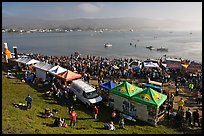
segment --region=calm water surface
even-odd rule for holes
[[[111,58],[116,57],[120,58],[122,57],[142,59],[143,60],[149,58],[154,58],[156,59],[161,57],[165,54],[168,56],[187,59],[193,60],[198,62],[202,62],[202,32],[198,31],[189,34],[189,31],[182,31],[169,33],[169,31],[145,31],[139,32],[105,32],[101,33],[95,32],[79,32],[57,33],[29,33],[19,34],[17,33],[13,34],[3,33],[2,38],[2,43],[7,41],[10,51],[14,52],[13,51],[12,46],[18,46],[18,52],[33,53],[39,53],[45,55],[71,55],[75,51],[79,51],[83,55],[93,55],[107,57]],[[155,50],[150,51],[145,47],[151,45],[155,48],[165,47],[168,48],[168,52],[159,52]],[[104,48],[104,43],[110,43],[114,46],[108,48]],[[131,41],[132,45],[129,45]]]

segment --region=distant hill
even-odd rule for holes
[[[178,29],[185,30],[183,29],[190,30],[198,30],[202,28],[202,24],[200,24],[197,22],[188,22],[173,20],[162,20],[143,18],[124,17],[118,18],[106,18],[98,19],[100,18],[95,19],[89,18],[84,18],[69,20],[59,20],[61,21],[55,20],[45,20],[33,19],[13,18],[7,18],[3,17],[2,20],[2,27],[5,28],[7,27],[18,28],[26,29],[31,28],[37,28],[42,27],[40,28],[60,27],[72,27],[70,28],[78,27],[83,29],[90,28],[96,29],[99,28],[108,28],[114,30],[132,29],[137,30],[150,30],[154,29],[161,30],[167,30],[165,29],[171,30],[173,29],[178,30]]]

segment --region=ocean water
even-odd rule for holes
[[[101,33],[88,31],[90,32],[78,32],[56,33],[25,33],[21,34],[17,33],[12,34],[6,33],[2,33],[2,50],[4,47],[3,43],[6,42],[8,43],[9,50],[13,52],[13,46],[17,46],[20,53],[39,53],[45,55],[56,55],[58,56],[63,55],[67,55],[69,56],[76,51],[80,52],[83,55],[93,55],[106,57],[113,58],[113,57],[120,58],[132,58],[139,59],[143,60],[149,58],[157,59],[162,57],[166,54],[168,56],[193,60],[198,62],[202,62],[202,31],[193,31],[191,35],[189,31],[174,31],[171,33],[168,31],[151,31],[119,32],[105,32]],[[168,52],[161,52],[154,50],[150,50],[145,47],[150,45],[156,48],[164,47],[168,48]],[[105,48],[104,46],[105,43],[111,43],[113,47]],[[132,43],[132,45],[129,44]]]

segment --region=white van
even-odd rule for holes
[[[87,107],[94,105],[102,101],[102,97],[97,93],[97,90],[90,85],[84,81],[80,79],[79,79],[72,81],[72,82],[70,86],[70,89],[73,93],[74,91],[74,93],[78,99],[84,103]]]

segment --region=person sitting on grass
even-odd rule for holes
[[[47,109],[46,107],[45,112],[45,118],[48,118],[53,117],[53,114],[48,107]]]
[[[104,128],[108,130],[115,130],[115,127],[113,121],[109,122],[111,123],[104,124]]]

